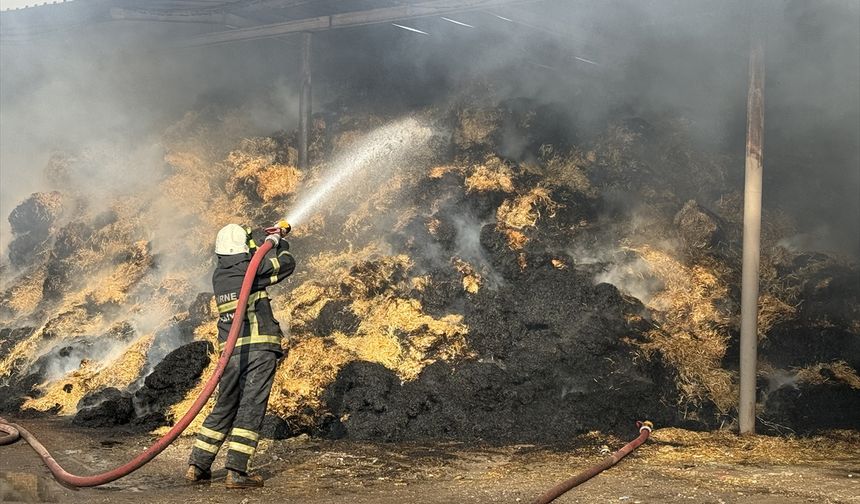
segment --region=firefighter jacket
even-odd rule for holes
[[[279,323],[274,317],[268,294],[266,288],[282,281],[294,271],[296,263],[289,251],[289,243],[282,238],[277,247],[273,247],[265,256],[259,267],[253,283],[244,318],[243,329],[238,338],[233,355],[258,350],[270,350],[282,355],[281,340],[283,335]],[[242,283],[252,255],[256,250],[256,243],[262,243],[265,237],[264,231],[247,229],[251,251],[247,254],[219,255],[213,277],[213,286],[219,315],[218,324],[219,352],[224,347],[232,324]]]

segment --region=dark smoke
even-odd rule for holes
[[[703,148],[718,147],[736,152],[737,184],[741,184],[750,2],[703,2],[618,0],[606,2],[546,1],[453,16],[476,27],[466,28],[434,18],[406,22],[430,34],[420,35],[384,25],[318,34],[315,38],[315,99],[318,111],[365,108],[378,114],[400,108],[454,101],[524,97],[559,108],[579,135],[587,137],[590,125],[620,111],[639,116],[682,115]],[[262,133],[293,127],[296,118],[297,44],[291,40],[271,40],[184,50],[166,49],[164,41],[177,40],[206,28],[170,23],[111,22],[51,32],[27,43],[2,43],[2,193],[0,213],[4,215],[25,195],[44,186],[40,171],[53,151],[98,151],[98,169],[79,184],[100,187],[122,166],[144,167],[158,162],[158,136],[184,112],[206,105],[242,105]],[[815,2],[797,1],[759,2],[767,53],[765,206],[788,210],[802,226],[792,244],[802,248],[832,249],[860,258],[860,100],[859,28],[860,4],[852,0]],[[123,170],[121,189],[134,192],[137,184],[147,184],[146,169]],[[15,12],[3,13],[4,33],[15,33],[26,18]],[[493,94],[470,95],[469,83],[482,80]],[[0,223],[0,239],[8,245],[9,231],[6,221]],[[520,150],[513,137],[510,151]]]

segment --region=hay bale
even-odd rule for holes
[[[282,418],[293,418],[298,426],[312,426],[316,424],[317,411],[322,407],[321,397],[326,387],[334,381],[340,369],[355,357],[335,344],[332,339],[314,337],[294,340],[287,356],[277,370],[269,404],[272,412]]]
[[[700,205],[694,200],[688,200],[674,218],[674,222],[682,239],[689,250],[703,250],[710,249],[718,244],[723,239],[723,232],[719,217]]]
[[[360,320],[352,310],[348,301],[344,300],[331,300],[326,301],[310,328],[315,335],[325,337],[337,332],[349,335],[354,334],[360,323]]]
[[[105,389],[90,393],[83,397],[77,405],[77,412],[72,421],[74,425],[92,428],[108,427],[127,424],[132,420],[135,412],[131,395],[123,392],[116,388],[110,387]]]
[[[210,365],[210,355],[214,350],[213,345],[206,341],[196,341],[182,346],[171,352],[160,362],[156,365],[152,372],[145,378],[143,387],[135,393],[134,398],[135,407],[138,411],[148,413],[154,412],[165,413],[175,404],[185,399],[188,392],[195,387],[204,370]]]
[[[853,368],[844,361],[836,361],[829,363],[820,363],[802,368],[798,370],[795,376],[798,382],[811,384],[842,383],[856,390],[860,390],[860,377],[855,369]]]
[[[143,337],[132,343],[118,355],[114,353],[102,362],[85,359],[81,360],[79,368],[54,381],[40,385],[41,396],[26,400],[22,407],[39,411],[55,411],[61,414],[74,414],[81,399],[90,393],[111,387],[124,390],[139,379],[146,363],[146,355],[152,343],[152,337]],[[102,337],[103,345],[106,339],[108,344],[125,341],[133,335],[133,330],[126,324],[119,324]],[[58,355],[70,354],[70,357],[75,355],[73,346],[61,348]],[[93,344],[92,342],[80,341],[77,343]],[[39,366],[41,362],[37,361],[34,367]]]
[[[43,299],[43,291],[42,287],[43,283],[46,279],[46,268],[38,267],[26,274],[3,294],[0,300],[0,307],[17,314],[33,311]]]
[[[18,267],[35,262],[43,252],[47,251],[47,247],[49,243],[49,239],[48,235],[40,232],[31,232],[16,236],[9,244],[9,251],[8,255],[11,264]]]
[[[778,434],[783,434],[788,431],[801,434],[806,434],[834,429],[855,429],[860,423],[860,394],[857,389],[847,384],[837,382],[787,384],[768,394],[762,415],[764,428]]]
[[[12,210],[8,218],[13,234],[22,235],[31,232],[35,233],[46,234],[57,219],[61,217],[64,209],[61,192],[56,191],[50,192],[40,192],[34,193]]]

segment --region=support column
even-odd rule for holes
[[[759,284],[762,180],[764,118],[764,82],[765,78],[764,57],[764,47],[762,39],[757,33],[753,33],[752,38],[749,65],[749,83],[747,109],[747,132],[745,166],[743,249],[741,311],[739,428],[740,434],[755,434],[755,425],[757,354],[757,323]]]
[[[301,76],[300,109],[298,144],[298,160],[299,168],[303,170],[309,167],[308,148],[312,114],[311,107],[311,32],[302,32],[301,63],[300,72]]]

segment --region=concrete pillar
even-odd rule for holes
[[[308,151],[309,137],[311,125],[311,101],[312,97],[311,90],[311,38],[312,36],[310,32],[303,32],[302,37],[300,77],[301,75],[300,108],[298,150],[298,163],[300,169],[307,169],[309,165]]]
[[[755,434],[755,425],[757,355],[757,324],[759,281],[762,181],[764,120],[764,82],[765,78],[764,55],[764,47],[762,39],[754,33],[752,39],[749,66],[749,83],[747,109],[747,132],[745,166],[743,249],[741,310],[740,363],[739,434]]]

